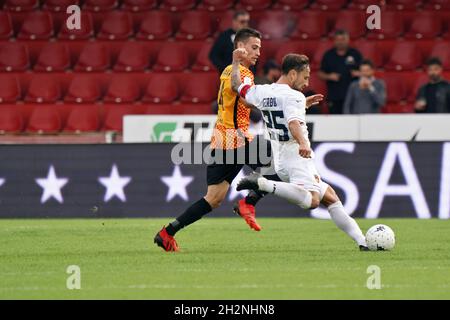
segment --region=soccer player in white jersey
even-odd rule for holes
[[[268,85],[251,85],[240,82],[239,62],[247,55],[245,49],[236,49],[233,54],[233,63],[231,80],[233,89],[249,104],[253,105],[262,111],[267,130],[270,137],[275,170],[282,182],[268,180],[256,172],[244,178],[238,183],[237,191],[245,189],[266,192],[285,199],[306,209],[313,209],[318,207],[320,203],[326,206],[334,223],[357,243],[361,251],[368,251],[365,237],[355,220],[347,214],[339,198],[331,186],[321,180],[313,161],[314,156],[309,140],[305,117],[307,105],[306,98],[300,91],[308,85],[310,73],[309,61],[306,56],[297,54],[288,54],[283,58],[282,67],[282,76],[276,83]],[[324,97],[319,95],[312,100],[308,98],[308,104],[316,103]]]

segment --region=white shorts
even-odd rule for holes
[[[307,190],[320,193],[320,177],[314,163],[314,155],[310,158],[304,158],[299,155],[299,147],[298,143],[289,141],[291,142],[279,143],[273,143],[272,147],[275,169],[276,172],[282,181],[296,184],[301,186]]]

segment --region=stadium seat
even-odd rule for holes
[[[398,42],[394,47],[391,55],[385,67],[386,70],[395,70],[399,71],[404,70],[412,70],[421,66],[422,58],[421,54],[419,49],[414,42]]]
[[[81,106],[77,106],[73,107],[67,119],[67,121],[63,131],[68,132],[73,132],[77,133],[84,132],[90,132],[97,131],[100,126],[100,120],[99,113],[98,109],[94,106],[86,105]]]
[[[305,11],[301,13],[301,18],[298,19],[296,26],[293,32],[290,36],[291,39],[318,39],[327,34],[327,30],[326,15],[323,11]]]
[[[291,53],[303,53],[304,51],[304,43],[300,41],[287,41],[280,45],[275,54],[275,59],[280,65],[281,63],[283,58],[286,54]]]
[[[409,93],[408,94],[408,101],[413,102],[416,100],[416,97],[420,87],[427,83],[429,80],[429,78],[427,74],[425,73],[421,73],[417,76],[413,78],[415,78],[415,80],[412,84],[412,87]]]
[[[259,10],[263,10],[269,8],[272,3],[272,1],[270,0],[240,0],[238,6],[238,8],[242,7],[244,9],[248,11]]]
[[[303,9],[308,5],[310,1],[308,0],[278,0],[280,1],[276,1],[274,5],[274,9],[280,9],[288,11],[299,11]]]
[[[93,103],[98,101],[101,97],[101,90],[97,80],[92,77],[84,75],[76,75],[72,80],[69,85],[67,93],[64,99],[65,102],[78,103]]]
[[[373,41],[368,41],[364,39],[359,39],[354,42],[351,46],[358,49],[361,53],[363,55],[364,59],[368,59],[372,61],[374,63],[375,67],[381,67],[383,66],[385,61],[383,53],[380,49],[377,42]]]
[[[233,6],[233,1],[227,0],[203,0],[198,6],[197,8],[201,10],[216,11],[224,11],[232,8]]]
[[[179,96],[179,90],[176,78],[170,74],[155,74],[155,76],[151,78],[148,84],[142,101],[148,103],[171,103],[175,101]]]
[[[89,72],[96,71],[104,71],[109,68],[110,64],[110,57],[109,52],[107,48],[104,44],[94,42],[86,44],[81,52],[77,63],[74,69],[76,71],[85,71]]]
[[[422,11],[424,12],[417,13],[413,19],[411,26],[405,36],[406,39],[433,39],[442,33],[443,26],[443,22],[439,15],[433,12]]]
[[[117,131],[121,132],[123,128],[123,117],[128,114],[137,114],[135,106],[131,105],[124,105],[114,105],[106,106],[106,113],[104,122],[102,130],[110,130]]]
[[[443,68],[446,70],[450,70],[450,44],[447,40],[442,42],[437,42],[433,47],[431,52],[430,57],[438,57],[442,60]]]
[[[209,58],[209,54],[211,50],[213,43],[211,42],[205,42],[198,53],[197,57],[194,64],[191,69],[194,71],[211,71],[216,70],[216,68],[211,62]]]
[[[303,91],[312,90],[316,93],[326,95],[327,91],[327,89],[326,82],[320,79],[319,78],[317,72],[312,72],[309,81],[309,86]]]
[[[189,11],[184,13],[177,33],[176,34],[176,39],[183,40],[197,40],[206,39],[210,35],[211,31],[211,22],[210,18],[209,13],[202,11]]]
[[[114,66],[113,70],[122,72],[124,71],[128,72],[137,71],[143,71],[148,68],[150,61],[149,53],[146,48],[142,43],[136,42],[127,42],[121,49],[116,63]]]
[[[356,9],[365,10],[368,6],[372,5],[376,5],[381,6],[383,1],[381,0],[353,0],[349,3],[348,8],[351,9]]]
[[[0,134],[9,133],[18,133],[23,130],[24,122],[21,113],[16,106],[0,106]]]
[[[34,76],[31,80],[29,86],[25,99],[26,102],[41,103],[54,103],[61,98],[61,90],[60,85],[57,79],[53,77],[49,76],[42,77]]]
[[[312,9],[320,9],[325,11],[330,10],[338,10],[344,6],[347,2],[347,0],[317,0],[312,3],[311,6]]]
[[[142,21],[135,39],[142,40],[160,40],[169,38],[173,33],[173,25],[171,19],[171,15],[169,12],[161,11],[151,11],[145,15]]]
[[[34,67],[34,71],[42,71],[53,72],[64,71],[70,68],[70,56],[69,51],[66,45],[56,42],[48,42],[41,50],[37,62]]]
[[[113,11],[107,14],[106,14],[99,32],[97,35],[97,39],[104,40],[124,40],[128,38],[133,34],[131,14],[127,12],[117,11]]]
[[[450,10],[450,2],[447,0],[428,0],[425,4],[425,9],[444,10]]]
[[[93,25],[94,25],[92,16],[91,12],[83,11],[81,13],[81,22],[80,29],[75,29],[71,30],[67,28],[67,24],[65,23],[62,24],[60,31],[58,35],[58,39],[63,40],[86,40],[94,36],[94,29]]]
[[[32,12],[27,15],[22,25],[18,35],[18,39],[27,40],[47,40],[53,36],[53,22],[52,17],[49,12],[45,11],[35,11],[37,12]]]
[[[217,28],[217,32],[220,33],[230,28],[231,28],[232,22],[232,20],[234,12],[230,10],[228,10],[223,13],[222,12],[218,18],[217,17],[218,23]]]
[[[206,103],[211,102],[217,98],[217,91],[218,87],[219,77],[216,73],[194,73],[189,75],[183,83],[183,92],[180,100],[183,102],[198,103]]]
[[[67,7],[71,5],[79,5],[80,0],[45,0],[45,1],[42,8],[53,12],[66,12]]]
[[[6,0],[5,4],[3,9],[5,10],[17,12],[31,11],[37,9],[39,5],[39,1],[37,0]]]
[[[414,112],[414,110],[412,106],[408,104],[390,103],[392,104],[388,104],[382,109],[384,113],[410,113]]]
[[[344,10],[339,12],[333,31],[340,29],[346,30],[353,39],[362,37],[366,33],[367,29],[366,24],[366,16],[364,12],[360,11],[348,11]]]
[[[61,131],[62,124],[62,120],[57,108],[53,105],[47,105],[34,108],[29,119],[26,131],[32,133],[57,133]]]
[[[386,86],[387,102],[390,103],[398,103],[407,99],[407,88],[404,80],[401,74],[389,72],[384,74],[382,78],[384,81]]]
[[[163,0],[160,6],[160,9],[174,11],[185,11],[194,8],[195,4],[196,4],[196,0]]]
[[[262,35],[263,39],[280,39],[286,36],[289,31],[291,30],[295,23],[285,11],[272,11],[263,14],[259,20],[257,25],[257,29]]]
[[[110,83],[106,94],[103,100],[104,102],[115,103],[130,103],[134,102],[139,98],[140,94],[140,90],[139,86],[134,79],[130,78],[131,77],[117,75],[117,76],[113,77]]]
[[[13,37],[14,33],[13,28],[12,21],[11,17],[9,13],[5,11],[0,11],[0,40],[6,40]]]
[[[12,75],[6,74],[0,74],[0,103],[14,103],[18,100],[20,99],[21,95],[20,86],[18,81],[16,77]],[[0,108],[2,108],[1,105]]]
[[[422,0],[391,0],[387,5],[388,9],[405,10],[414,10],[421,6],[422,4]]]
[[[13,42],[11,43],[6,43],[0,44],[0,71],[16,72],[20,72],[24,71],[29,68],[30,63],[29,59],[28,50],[25,44]]]
[[[327,51],[333,47],[332,43],[328,41],[320,41],[316,48],[315,49],[312,55],[311,64],[311,68],[314,70],[318,70],[320,67],[322,59],[324,55]]]
[[[160,50],[153,68],[156,71],[164,71],[168,72],[173,71],[182,71],[188,68],[189,64],[189,59],[188,54],[184,48],[177,43],[169,42],[164,45]]]
[[[122,6],[122,10],[137,12],[147,11],[153,9],[157,6],[158,2],[157,0],[124,0]]]
[[[96,12],[106,11],[110,11],[115,9],[118,5],[118,0],[86,0],[84,4],[83,9]]]
[[[381,25],[381,29],[368,30],[367,35],[367,39],[396,39],[404,33],[405,23],[403,16],[397,12],[393,11],[384,11],[382,14]]]

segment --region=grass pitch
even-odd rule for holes
[[[0,299],[303,299],[450,299],[450,221],[393,219],[358,221],[364,231],[376,223],[388,224],[396,232],[397,244],[393,252],[359,252],[355,244],[330,221],[307,219],[258,219],[264,230],[258,233],[249,229],[241,218],[211,218],[202,220],[178,233],[177,239],[183,251],[179,253],[166,253],[153,244],[153,236],[169,219],[28,220],[0,220]],[[78,265],[81,270],[81,290],[68,290],[66,286],[68,265]],[[371,264],[381,267],[381,289],[370,290],[365,286],[369,275],[367,269]]]

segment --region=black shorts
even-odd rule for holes
[[[240,149],[227,150],[223,155],[216,157],[221,161],[208,164],[207,169],[207,186],[212,185],[219,184],[226,180],[230,185],[234,179],[245,165],[250,166],[254,171],[258,168],[270,165],[270,161],[268,161],[259,157],[259,153],[253,157],[250,157],[250,146],[256,144],[260,143],[260,144],[265,146],[268,150],[267,157],[270,158],[271,156],[270,142],[260,137],[256,137],[251,143],[246,143],[245,147],[239,148]],[[216,156],[216,150],[212,148],[211,153],[212,157]],[[245,160],[243,159],[238,160],[239,155],[245,155]],[[259,146],[257,148],[258,152],[259,152]]]

